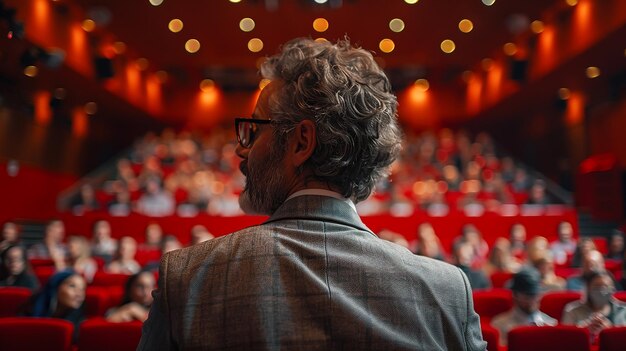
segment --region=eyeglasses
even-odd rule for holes
[[[244,148],[250,148],[253,143],[255,138],[255,134],[258,132],[259,124],[270,124],[272,121],[268,119],[241,118],[235,118],[235,131],[237,136],[237,140],[240,145]]]

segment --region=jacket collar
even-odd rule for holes
[[[330,222],[347,225],[370,233],[375,235],[363,222],[354,209],[346,202],[332,197],[319,195],[302,195],[286,200],[264,224],[275,222],[281,220],[291,219],[320,220],[318,221]]]

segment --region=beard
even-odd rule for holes
[[[284,152],[276,152],[272,145],[269,157],[257,161],[255,164],[251,164],[249,159],[241,165],[242,171],[246,177],[245,186],[239,198],[239,204],[244,213],[249,214],[270,215],[274,213],[286,199],[288,195],[284,173],[282,171],[283,166],[281,163],[284,157]]]

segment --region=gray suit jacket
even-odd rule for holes
[[[351,207],[343,201],[323,196],[300,196],[287,201],[264,223],[184,249],[171,252],[163,257],[160,268],[159,289],[154,292],[155,300],[143,329],[143,335],[138,350],[266,349],[313,350],[343,349],[484,350],[487,344],[482,340],[479,318],[473,309],[472,294],[466,276],[457,268],[448,264],[415,255],[404,248],[377,238],[363,223]]]

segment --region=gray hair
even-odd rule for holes
[[[397,122],[397,101],[388,79],[371,54],[363,49],[352,47],[348,39],[340,40],[335,44],[326,41],[318,42],[311,39],[294,39],[284,45],[280,53],[267,59],[261,67],[261,73],[265,78],[282,81],[285,85],[271,97],[270,104],[276,142],[279,147],[284,146],[287,136],[300,121],[307,119],[315,122],[317,134],[317,145],[311,157],[305,164],[312,172],[315,179],[336,186],[343,195],[357,202],[365,199],[370,195],[377,180],[386,175],[389,167],[399,154],[401,135]]]

